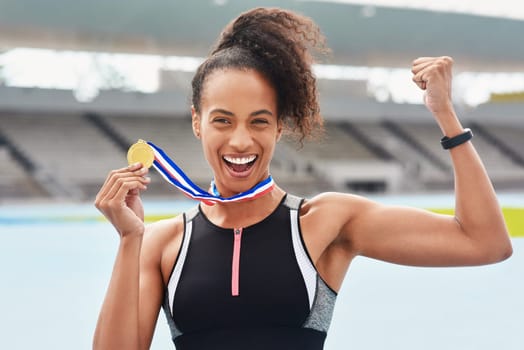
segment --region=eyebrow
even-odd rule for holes
[[[219,113],[217,114],[222,114],[230,116],[234,116],[234,113],[225,109],[217,108],[210,111],[210,114]],[[266,114],[271,116],[274,114],[273,113],[266,109],[262,109],[251,113],[250,116],[258,116],[264,114]]]
[[[234,113],[231,112],[224,109],[218,108],[211,110],[209,114],[224,114],[230,116],[234,116]]]
[[[251,113],[251,116],[256,116],[260,115],[265,114],[272,116],[273,114],[273,113],[266,109],[261,109],[263,110],[254,111],[256,112]]]

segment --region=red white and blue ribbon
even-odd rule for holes
[[[201,201],[209,205],[219,202],[222,203],[251,200],[259,197],[271,191],[275,187],[274,180],[270,176],[247,191],[225,198],[220,196],[213,181],[211,183],[211,189],[212,193],[207,192],[191,181],[191,179],[179,168],[175,162],[168,157],[164,151],[151,142],[147,141],[154,153],[154,158],[153,167],[161,174],[163,178],[181,191],[190,198]]]

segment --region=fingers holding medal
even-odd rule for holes
[[[147,189],[147,185],[150,181],[150,178],[146,176],[148,172],[148,168],[152,165],[154,158],[154,153],[150,146],[143,140],[140,140],[131,146],[128,151],[127,158],[129,165],[124,168],[113,170],[108,175],[104,184],[97,195],[95,202],[95,206],[103,211],[107,210],[113,205],[117,206],[124,201],[128,201],[131,196],[136,196],[139,192]]]
[[[140,138],[137,142],[130,146],[127,153],[128,169],[132,171],[134,175],[141,176],[143,177],[140,186],[134,190],[143,190],[147,189],[146,185],[150,180],[150,178],[145,176],[152,165],[154,161],[154,153],[152,147],[145,141]]]

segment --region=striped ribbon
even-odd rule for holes
[[[211,183],[211,189],[212,193],[207,192],[192,182],[190,178],[177,166],[175,162],[168,157],[164,151],[151,142],[147,141],[154,153],[154,158],[153,167],[161,174],[163,178],[181,191],[190,198],[201,201],[209,205],[213,205],[218,202],[222,203],[252,200],[261,196],[271,191],[275,187],[274,180],[270,176],[247,191],[225,198],[220,196],[213,180]]]

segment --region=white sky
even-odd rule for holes
[[[420,9],[425,9],[438,11],[464,13],[487,16],[508,18],[524,20],[524,0],[300,0],[306,2],[320,2],[343,3],[381,6],[390,7],[394,7]]]
[[[117,89],[150,93],[158,91],[160,84],[159,79],[161,70],[169,70],[187,72],[194,72],[203,59],[198,57],[190,57],[97,53],[77,51],[59,51],[30,48],[16,48],[0,55],[0,84],[15,87],[33,87],[47,89],[59,89],[72,90],[78,101],[89,102],[96,98],[100,91],[108,89]],[[422,93],[411,81],[411,73],[409,69],[380,67],[344,66],[330,65],[315,65],[315,74],[319,79],[365,81],[369,95],[374,97],[380,102],[392,101],[398,103],[422,103]],[[462,72],[454,78],[456,101],[472,106],[488,101],[491,93],[507,93],[524,91],[524,73],[485,72],[481,73],[469,72]]]
[[[113,54],[44,50],[40,49],[18,48],[0,55],[0,83],[8,86],[71,89],[79,101],[87,102],[97,97],[100,90],[111,88],[148,93],[156,92],[159,87],[159,71],[163,69],[190,72],[195,70],[202,58],[190,57]],[[315,67],[316,75],[322,79],[360,80],[367,81],[368,93],[381,102],[388,100],[399,103],[421,103],[420,91],[412,84],[405,84],[410,78],[409,70],[375,67],[335,66],[324,65]],[[324,2],[421,9],[524,20],[524,0],[296,0],[307,2]],[[486,73],[464,72],[455,78],[456,91],[460,92],[458,97],[464,104],[477,105],[487,101],[491,93],[507,93],[524,91],[524,73],[508,73],[500,72]]]
[[[139,91],[145,93],[153,93],[159,90],[160,84],[159,80],[161,70],[167,70],[187,72],[194,72],[203,59],[193,57],[142,55],[63,51],[29,48],[17,48],[0,55],[0,84],[15,87],[29,87],[72,90],[78,101],[88,102],[96,98],[100,91],[108,89],[120,89],[126,91]],[[318,79],[363,81],[367,83],[368,94],[375,97],[380,102],[392,101],[396,103],[422,103],[421,91],[411,81],[411,73],[409,69],[378,67],[323,65],[314,65],[315,73]],[[524,91],[524,73],[486,72],[463,72],[455,77],[454,82],[457,101],[473,106],[486,102],[492,93],[508,93]]]

